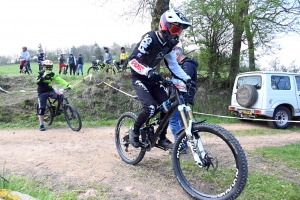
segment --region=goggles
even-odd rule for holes
[[[180,35],[183,30],[183,28],[181,28],[181,27],[174,24],[171,24],[171,27],[169,29],[170,34],[175,35]]]

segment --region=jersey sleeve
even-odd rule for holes
[[[67,82],[63,79],[57,75],[56,74],[53,76],[53,80],[62,85],[66,87],[69,85],[68,82]]]
[[[152,69],[141,60],[140,58],[142,55],[143,54],[147,54],[152,46],[151,47],[152,42],[152,38],[151,38],[150,34],[145,34],[142,38],[137,48],[138,52],[138,55],[133,59],[128,62],[129,66],[136,72],[139,74],[147,76],[149,71]]]
[[[165,59],[168,64],[168,66],[171,72],[177,76],[179,78],[186,81],[186,80],[191,79],[191,77],[185,73],[185,72],[179,65],[176,60],[176,54],[174,50],[173,49],[170,53],[166,54],[164,58],[165,58]]]

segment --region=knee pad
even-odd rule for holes
[[[44,115],[45,113],[45,108],[40,108],[39,111],[38,115]]]

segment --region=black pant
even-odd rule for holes
[[[77,65],[73,64],[68,65],[70,66],[70,75],[72,75],[72,72],[74,76],[76,71],[76,66]]]
[[[139,130],[146,121],[147,119],[153,115],[155,110],[157,106],[161,104],[168,99],[167,93],[166,92],[163,87],[160,87],[160,84],[147,79],[140,79],[133,77],[132,80],[132,84],[134,89],[142,104],[142,112],[139,114],[137,119],[134,125],[134,130]],[[160,138],[163,139],[165,138],[167,126],[161,134]],[[162,118],[166,115],[163,112],[160,117]]]

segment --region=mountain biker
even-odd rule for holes
[[[62,68],[62,67],[66,67],[66,72],[67,74],[68,66],[69,65],[65,64],[66,61],[63,55],[64,54],[60,54],[59,63],[59,74],[61,74]]]
[[[42,70],[42,63],[45,59],[44,54],[45,53],[41,52],[37,59],[39,67],[39,71]]]
[[[31,73],[30,62],[30,54],[27,50],[27,48],[28,47],[24,46],[22,47],[22,51],[20,55],[20,73],[22,73],[22,70],[25,64],[27,64],[28,68],[28,69]]]
[[[98,63],[97,62],[96,56],[92,56],[92,62],[93,66],[97,67]]]
[[[190,103],[188,104],[194,105],[194,97],[196,92],[197,84],[197,72],[198,62],[193,58],[189,58],[185,56],[183,51],[180,47],[176,47],[175,49],[176,55],[176,59],[179,64],[184,71],[185,71],[187,75],[189,75],[194,83],[194,88],[191,88],[186,92],[186,87],[182,88],[185,90],[182,94],[184,98],[185,104]],[[178,137],[177,133],[180,129],[184,127],[180,114],[180,113],[176,108],[176,110],[172,116],[169,121],[169,126],[174,138],[175,141]],[[175,76],[177,75],[173,75],[172,80],[172,81],[176,87],[180,90],[180,80]],[[186,147],[188,146],[184,146],[183,145],[181,153],[185,152],[186,154]]]
[[[129,64],[131,68],[132,85],[143,106],[142,110],[134,124],[134,127],[129,129],[129,139],[131,144],[136,148],[140,147],[139,137],[140,129],[147,119],[153,115],[156,107],[168,99],[168,97],[163,87],[161,87],[159,81],[161,80],[161,76],[155,71],[155,66],[159,64],[162,59],[164,59],[169,70],[179,78],[186,82],[189,86],[191,83],[191,77],[186,74],[176,61],[176,55],[173,49],[179,42],[179,36],[183,30],[192,25],[186,17],[178,9],[170,9],[163,14],[160,19],[158,31],[151,31],[142,36],[142,40],[138,43],[129,58]],[[162,132],[158,141],[158,145],[172,150],[173,145],[171,141],[166,137],[167,131],[166,132],[167,126]],[[160,117],[162,118],[166,115],[162,113]]]
[[[38,94],[38,98],[39,106],[38,116],[40,124],[39,129],[41,131],[45,131],[44,122],[44,114],[46,109],[47,99],[49,97],[53,98],[57,98],[57,95],[52,86],[52,81],[56,81],[58,83],[71,89],[73,89],[73,86],[68,83],[53,72],[52,73],[53,67],[53,62],[50,60],[45,60],[43,63],[43,70],[39,71],[36,81],[36,83],[38,86],[37,90]]]
[[[127,67],[129,54],[128,53],[125,49],[125,47],[121,47],[120,61],[118,62],[116,62],[116,64],[119,71],[120,69],[120,65],[124,65],[123,66],[124,71]]]
[[[70,74],[71,76],[73,72],[73,75],[75,75],[76,69],[76,59],[73,55],[73,53],[70,53],[67,63],[69,64],[70,70]]]
[[[112,56],[110,52],[109,51],[108,47],[104,47],[105,55],[104,54],[104,59],[103,63],[106,64],[111,64],[112,62]]]

